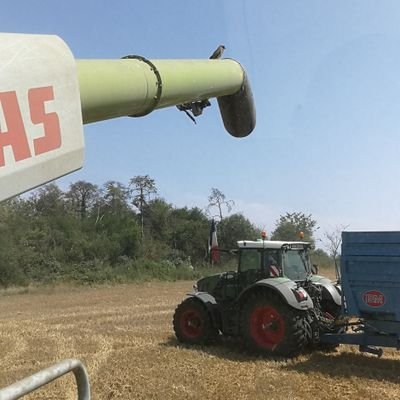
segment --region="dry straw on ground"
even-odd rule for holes
[[[153,283],[95,288],[59,288],[31,291],[23,294],[7,293],[0,294],[0,360],[1,364],[0,388],[65,358],[80,358],[89,371],[93,399],[315,399],[400,399],[400,353],[389,349],[381,359],[359,353],[355,347],[341,346],[338,352],[327,354],[317,352],[289,361],[258,358],[248,355],[237,342],[230,341],[209,347],[187,347],[179,345],[174,338],[171,325],[173,310],[191,288],[191,282]],[[71,374],[26,398],[45,399],[76,399],[74,379]]]

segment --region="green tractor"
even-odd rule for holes
[[[316,268],[311,264],[309,256],[310,244],[306,242],[292,242],[261,240],[257,241],[239,241],[235,252],[238,257],[238,270],[219,274],[200,279],[194,287],[194,291],[176,308],[173,319],[173,325],[176,336],[180,342],[190,344],[207,344],[216,340],[220,335],[242,338],[249,350],[258,354],[291,357],[298,355],[307,345],[323,347],[334,346],[320,343],[319,337],[324,333],[339,332],[340,328],[337,323],[341,308],[341,288],[330,280],[316,274]]]

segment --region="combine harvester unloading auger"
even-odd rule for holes
[[[184,111],[190,111],[197,117],[208,104],[208,98],[217,98],[224,125],[228,132],[235,137],[244,137],[251,133],[255,126],[255,110],[250,86],[243,68],[237,61],[230,59],[168,60],[149,60],[141,56],[130,55],[116,60],[75,60],[67,45],[58,36],[11,34],[0,34],[1,67],[0,84],[0,201],[18,194],[81,168],[84,154],[83,124],[124,116],[142,117],[159,108],[175,106]]]
[[[67,45],[58,37],[50,35],[33,35],[0,33],[1,70],[0,86],[0,202],[79,169],[83,166],[84,152],[83,124],[124,116],[139,117],[144,116],[159,108],[174,107],[191,114],[191,118],[199,116],[212,98],[217,98],[224,126],[233,137],[244,137],[251,133],[255,126],[255,109],[250,85],[243,67],[234,59],[149,60],[141,56],[129,55],[117,60],[75,60]],[[69,360],[58,364],[0,391],[0,400],[16,399],[70,371],[83,370],[77,360]],[[90,389],[78,390],[79,398],[90,399]]]

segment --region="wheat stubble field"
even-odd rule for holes
[[[174,308],[191,288],[191,282],[149,283],[93,288],[73,288],[61,287],[32,290],[23,294],[4,292],[0,294],[0,388],[63,359],[78,358],[83,361],[89,373],[93,399],[323,399],[400,399],[400,353],[387,349],[381,359],[359,353],[355,347],[342,346],[339,351],[329,354],[318,352],[303,355],[291,361],[264,359],[250,356],[234,341],[207,347],[185,347],[178,344],[173,335],[171,323]],[[25,398],[34,399],[75,399],[76,393],[73,375],[70,374]]]

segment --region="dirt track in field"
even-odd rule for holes
[[[191,282],[149,283],[96,288],[59,288],[35,290],[24,294],[0,293],[0,388],[63,359],[76,358],[83,360],[89,373],[93,399],[315,399],[400,399],[400,353],[387,349],[381,359],[359,353],[356,347],[342,346],[337,352],[329,354],[318,352],[304,355],[292,361],[265,359],[249,356],[232,341],[208,347],[185,347],[178,344],[173,335],[171,323],[174,308],[191,289]],[[33,399],[76,399],[76,392],[73,375],[69,375],[26,398]]]

